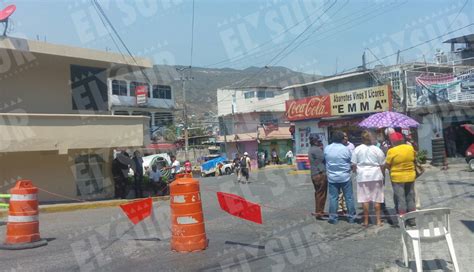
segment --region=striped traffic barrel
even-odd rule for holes
[[[31,180],[18,180],[15,185],[11,190],[11,195],[9,207],[9,211],[7,224],[5,246],[12,245],[18,245],[31,244],[26,247],[32,247],[32,245],[38,246],[46,244],[44,240],[41,240],[39,230],[39,224],[38,197],[37,199],[38,189],[33,184]],[[22,249],[20,247],[16,249]]]
[[[172,234],[171,245],[171,249],[180,252],[187,252],[203,250],[207,248],[208,241],[206,237],[204,219],[200,194],[199,181],[193,178],[183,177],[176,180],[170,184],[170,199]]]

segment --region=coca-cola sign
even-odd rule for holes
[[[331,115],[330,98],[329,94],[324,96],[315,96],[297,100],[286,101],[286,112],[288,120],[293,121],[309,119],[317,118],[326,117]]]

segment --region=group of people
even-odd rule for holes
[[[180,163],[174,155],[170,156],[171,164],[172,165],[166,166],[166,164],[154,163],[148,171],[145,171],[143,165],[143,159],[141,153],[138,151],[134,151],[132,158],[125,150],[117,153],[112,163],[112,173],[114,181],[115,191],[114,198],[126,199],[128,194],[127,186],[130,169],[133,169],[133,185],[136,199],[144,197],[143,188],[144,180],[144,176],[147,175],[149,179],[154,195],[166,195],[168,192],[168,183],[174,180],[175,175],[181,172],[182,168]],[[170,178],[168,182],[164,181],[162,170],[170,170],[171,174]],[[190,171],[191,167],[188,161],[185,164],[185,169]]]
[[[416,177],[415,166],[416,152],[412,144],[401,133],[389,128],[386,132],[386,140],[383,144],[378,142],[371,131],[363,131],[361,137],[363,143],[356,147],[349,141],[347,134],[341,131],[334,132],[332,136],[332,143],[325,147],[318,135],[310,136],[310,149],[308,155],[310,161],[311,177],[315,190],[315,213],[316,219],[325,220],[332,224],[338,223],[339,216],[338,209],[345,205],[345,211],[349,223],[355,223],[357,217],[353,195],[352,174],[354,173],[357,186],[357,202],[362,204],[363,210],[363,226],[369,226],[369,202],[374,203],[376,219],[376,225],[380,226],[384,224],[381,218],[381,209],[385,202],[384,192],[385,178],[385,171],[389,170],[394,196],[395,210],[401,215],[416,210],[414,185]],[[329,193],[329,218],[325,212],[325,205]]]

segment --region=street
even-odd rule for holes
[[[204,178],[199,178],[209,246],[205,251],[190,253],[177,253],[170,250],[170,214],[168,201],[155,202],[153,216],[134,226],[118,207],[68,212],[44,214],[40,215],[41,235],[50,242],[46,247],[19,251],[0,251],[0,271],[7,271],[177,271],[410,271],[403,267],[399,228],[389,225],[386,219],[383,227],[371,226],[365,229],[359,224],[349,224],[342,219],[337,225],[331,225],[324,221],[316,221],[311,215],[314,203],[313,187],[307,174],[290,173],[290,168],[260,170],[251,174],[251,184],[235,184],[236,175]],[[468,172],[466,164],[457,164],[444,171],[430,167],[417,182],[417,189],[421,199],[422,208],[447,207],[452,209],[451,224],[456,252],[461,271],[473,271],[474,261],[474,214],[472,207],[474,200],[474,172]],[[217,191],[234,193],[262,205],[263,224],[259,225],[234,217],[220,210],[216,196]],[[442,271],[451,270],[452,266],[445,241],[421,246],[425,270]],[[386,205],[393,214],[393,203],[390,183],[386,183]],[[5,236],[5,222],[0,225],[1,238]],[[411,269],[415,269],[414,256],[409,254]],[[361,207],[357,204],[357,212],[361,213]]]

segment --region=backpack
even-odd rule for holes
[[[248,168],[247,163],[247,161],[248,157],[242,157],[240,160],[240,167],[243,168]]]

